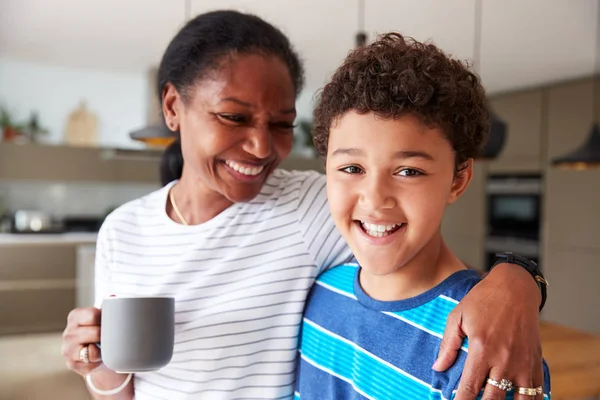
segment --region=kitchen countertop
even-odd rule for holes
[[[97,233],[91,232],[76,232],[74,233],[44,234],[20,234],[0,233],[0,247],[5,246],[28,245],[79,245],[86,244],[93,245],[96,243]]]

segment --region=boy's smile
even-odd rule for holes
[[[438,262],[442,243],[440,227],[445,207],[454,201],[466,187],[471,175],[471,161],[465,171],[455,177],[455,160],[453,148],[440,130],[423,124],[419,118],[407,114],[395,119],[378,117],[374,113],[360,114],[350,110],[337,120],[330,129],[327,159],[327,191],[331,212],[336,225],[353,251],[363,270],[361,274],[361,285],[364,278],[382,279],[398,288],[402,286],[400,279],[415,288],[436,279]]]

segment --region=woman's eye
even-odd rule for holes
[[[236,114],[222,113],[221,114],[217,114],[219,118],[236,123],[242,123],[246,121],[246,117],[240,114]]]
[[[410,168],[407,168],[403,169],[398,172],[398,175],[408,177],[413,177],[423,175],[423,173],[415,169]]]
[[[339,170],[341,171],[350,174],[358,174],[363,172],[361,168],[357,166],[348,166],[341,169]]]
[[[286,122],[275,122],[277,123],[273,123],[272,126],[278,129],[286,130],[291,131],[297,126],[293,124]]]

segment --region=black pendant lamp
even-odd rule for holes
[[[486,100],[486,105],[490,113],[490,129],[488,139],[481,153],[477,158],[480,159],[490,160],[496,158],[501,152],[504,146],[507,134],[507,124],[497,116],[495,114]],[[482,31],[482,4],[481,0],[476,0],[475,5],[475,31],[473,68],[479,73],[480,68],[481,51]]]
[[[129,133],[131,139],[142,142],[152,147],[168,147],[176,138],[175,134],[166,127],[163,122],[162,124],[147,126],[133,131]]]
[[[177,137],[175,133],[168,129],[165,124],[161,111],[161,122],[158,124],[144,127],[133,131],[129,133],[131,139],[142,142],[152,147],[166,147],[175,141]],[[184,22],[189,21],[191,16],[191,0],[185,0],[184,7]]]
[[[561,168],[576,170],[583,170],[596,167],[600,167],[600,104],[599,100],[600,94],[600,76],[596,75],[600,72],[600,1],[597,6],[596,36],[595,51],[595,62],[593,74],[593,117],[595,122],[592,125],[591,131],[585,141],[581,146],[570,153],[553,159],[551,165]]]
[[[359,29],[355,37],[355,47],[358,48],[364,46],[367,42],[368,37],[365,28],[365,0],[358,0],[358,25]]]

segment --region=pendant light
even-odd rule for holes
[[[583,170],[595,167],[600,167],[600,98],[600,38],[600,0],[597,4],[596,34],[595,43],[595,61],[594,70],[592,75],[593,83],[593,121],[591,131],[583,144],[578,148],[570,153],[553,159],[551,165],[561,168],[576,170]]]
[[[496,158],[500,153],[504,145],[507,133],[507,124],[503,121],[495,114],[486,99],[486,105],[490,114],[490,129],[488,139],[481,153],[477,158],[490,160]],[[481,47],[482,37],[482,0],[475,0],[475,23],[474,27],[475,32],[473,64],[473,69],[480,74]]]
[[[365,45],[367,41],[367,34],[365,30],[365,0],[358,0],[358,27],[359,29],[355,37],[355,48],[361,47]]]
[[[129,133],[131,139],[142,142],[152,147],[166,147],[176,140],[176,134],[167,128],[164,121],[161,110],[160,122],[157,124],[144,127]],[[185,0],[184,5],[184,22],[191,20],[191,0]],[[151,88],[154,83],[156,82],[151,82]]]

